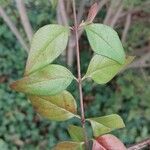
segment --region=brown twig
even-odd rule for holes
[[[83,20],[81,20],[83,16],[85,8],[86,2],[87,4],[86,0],[81,0],[80,5],[77,12],[78,12],[77,15],[77,22],[78,24]]]
[[[58,6],[57,11],[58,9],[59,14],[58,14],[61,19],[62,24],[66,26],[70,25],[69,24],[68,21],[68,17],[65,9],[64,0],[58,0]]]
[[[134,145],[130,146],[127,150],[140,150],[147,147],[147,145],[149,149],[150,147],[150,139],[146,139],[148,140],[145,140]]]
[[[115,26],[117,22],[120,17],[120,15],[123,9],[123,4],[121,4],[113,18],[110,24],[110,25],[113,29],[114,27]]]
[[[75,40],[76,42],[76,50],[77,62],[78,78],[78,85],[79,89],[80,101],[81,117],[81,121],[82,127],[84,131],[84,135],[85,141],[86,150],[88,149],[88,144],[86,132],[85,123],[85,116],[84,109],[83,100],[82,85],[81,71],[80,62],[80,56],[79,45],[78,30],[78,26],[76,12],[76,7],[75,0],[72,0],[73,9],[74,23]]]
[[[105,24],[110,25],[110,24],[112,20],[112,16],[113,17],[117,10],[116,8],[120,5],[121,1],[122,0],[117,0],[115,1],[111,1],[111,3],[108,10],[105,18],[103,22]]]
[[[29,51],[28,47],[26,43],[23,39],[21,35],[17,29],[16,27],[11,20],[7,15],[3,8],[0,6],[0,15],[6,23],[9,28],[10,28],[12,32],[16,37],[17,39],[25,50],[28,52]]]
[[[29,41],[31,42],[31,41],[33,34],[32,28],[28,17],[27,14],[27,13],[24,2],[23,0],[16,0],[17,7],[20,15],[21,21],[27,36]]]
[[[67,13],[65,6],[65,4],[64,0],[58,0],[57,11],[57,20],[58,24],[65,25],[63,26],[68,26],[69,25],[69,21]],[[61,54],[64,56],[66,56],[63,58],[66,58],[67,54],[67,51],[65,51]]]
[[[131,18],[132,14],[130,13],[129,13],[126,18],[125,26],[122,34],[122,38],[121,39],[123,43],[125,43],[128,31],[130,27],[131,22]]]
[[[98,2],[98,10],[99,12],[102,8],[109,0],[100,0],[102,1]]]

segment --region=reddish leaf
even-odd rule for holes
[[[109,150],[127,150],[123,143],[116,137],[110,134],[106,134],[106,135],[101,136],[96,139],[100,144],[101,145],[106,149]]]
[[[92,150],[107,150],[95,140],[93,142]]]

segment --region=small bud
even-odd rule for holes
[[[89,11],[88,16],[86,22],[88,23],[92,23],[96,16],[98,12],[98,4],[96,3],[94,3],[91,7]]]

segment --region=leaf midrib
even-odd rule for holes
[[[50,105],[54,105],[54,106],[59,108],[63,110],[64,111],[68,112],[74,115],[76,115],[66,109],[63,108],[57,105],[46,99],[40,96],[38,97],[41,98],[43,100],[47,101],[47,102],[52,104]]]
[[[59,78],[54,77],[46,80],[38,81],[36,83],[36,81],[32,83],[27,84],[29,85],[33,85],[39,83],[48,81],[53,80],[57,80],[61,79],[65,78],[63,79],[67,78],[67,79],[72,77],[68,76],[64,77],[59,76]]]
[[[36,59],[37,58],[35,56],[36,56],[40,55],[46,50],[50,43],[52,43],[56,38],[57,40],[58,35],[59,37],[63,32],[67,32],[64,30],[63,30],[57,34],[50,42],[48,39],[48,41],[43,48],[40,49],[38,54],[36,55],[34,56],[32,63],[33,63],[33,64],[30,69],[30,71],[33,67],[35,63],[34,63]],[[29,74],[26,75],[28,75],[35,72],[39,69],[41,68],[39,68],[33,71],[27,73]],[[40,50],[45,49],[42,51]],[[43,67],[46,66],[45,64]],[[41,52],[40,53],[40,51],[41,51]],[[28,67],[28,69],[29,69],[29,68]]]
[[[104,69],[105,68],[110,67],[110,65],[105,65],[107,66],[104,66],[100,68],[98,68],[98,69],[93,71],[93,72],[86,76],[93,77],[91,76],[100,70]],[[117,64],[113,64],[112,66],[111,64],[111,67],[116,65]]]
[[[89,28],[91,27],[88,27],[89,30],[95,34],[100,38],[106,43],[107,43],[108,46],[118,53],[118,51],[111,46],[103,37],[93,30]]]

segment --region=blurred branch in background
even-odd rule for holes
[[[111,2],[110,0],[110,5],[107,11],[107,13],[103,22],[104,24],[109,25],[110,25],[113,19],[113,18],[117,11],[122,2],[122,0],[112,0]]]
[[[136,60],[130,65],[129,66],[128,68],[139,68],[146,67],[150,67],[150,43],[148,47],[148,52],[145,54],[141,56],[141,57]]]
[[[57,13],[57,17],[58,23],[62,24],[63,25],[68,26],[69,24],[69,22],[68,17],[66,12],[64,0],[58,0]]]
[[[121,3],[119,7],[118,8],[118,9],[114,15],[114,17],[113,17],[111,22],[110,25],[113,29],[114,27],[115,26],[117,22],[120,17],[121,12],[122,14],[123,8],[123,4]]]
[[[126,15],[126,20],[124,28],[122,35],[122,38],[121,39],[124,44],[126,41],[128,31],[130,27],[131,22],[131,18],[132,14],[130,13],[128,13],[127,17]]]
[[[28,52],[29,50],[28,45],[26,43],[17,29],[15,25],[7,15],[4,9],[0,6],[0,15],[3,19],[7,25],[11,30],[14,35],[15,35],[17,39],[25,50]]]
[[[29,41],[30,43],[33,35],[33,33],[32,28],[30,22],[29,21],[29,17],[28,19],[27,13],[24,2],[23,0],[16,0],[17,7],[20,15],[21,21],[25,31]]]
[[[150,146],[150,139],[149,139],[142,141],[134,145],[130,146],[127,150],[142,150],[144,148],[149,148]]]

